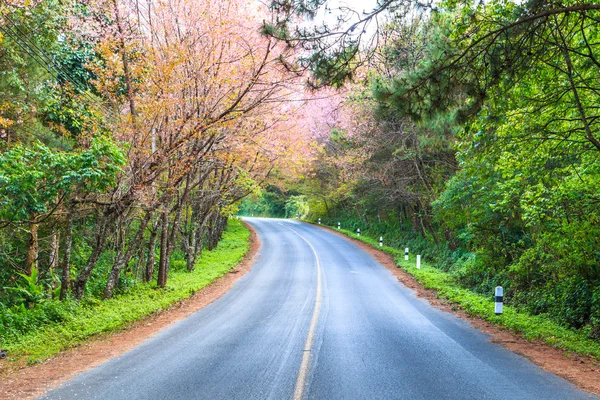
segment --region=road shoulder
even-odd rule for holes
[[[255,231],[249,224],[244,222],[245,227],[250,230],[250,248],[240,263],[228,273],[188,298],[175,304],[168,309],[136,322],[129,327],[116,333],[96,336],[83,345],[61,353],[48,361],[21,369],[2,378],[0,397],[7,400],[16,399],[21,400],[35,398],[53,388],[57,387],[77,374],[95,367],[110,359],[125,353],[174,323],[196,312],[224,295],[233,285],[237,281],[250,270],[259,253],[261,243]]]

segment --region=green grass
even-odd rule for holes
[[[495,315],[494,310],[493,292],[488,297],[477,294],[460,286],[452,275],[434,267],[421,258],[421,269],[416,269],[416,255],[411,254],[408,261],[404,261],[404,250],[386,246],[380,247],[377,239],[362,235],[358,237],[355,233],[343,229],[339,231],[350,237],[357,239],[393,256],[397,266],[416,278],[425,288],[435,290],[438,297],[447,301],[464,310],[469,314],[486,320],[494,324],[518,333],[528,340],[538,340],[559,349],[600,359],[600,343],[589,338],[584,332],[568,329],[540,315],[534,316],[505,305],[502,315]]]
[[[166,289],[158,289],[155,284],[142,284],[132,289],[127,293],[106,301],[90,300],[79,303],[73,301],[64,308],[61,322],[49,323],[19,335],[4,333],[2,347],[7,350],[11,360],[16,361],[25,357],[29,364],[43,361],[64,350],[82,343],[87,339],[95,335],[121,330],[132,323],[152,314],[168,308],[174,304],[192,295],[226,273],[239,264],[249,249],[249,240],[250,232],[237,219],[230,219],[222,239],[214,251],[204,251],[193,272],[182,271],[170,273]]]

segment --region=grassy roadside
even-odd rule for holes
[[[535,316],[516,310],[512,307],[504,305],[503,315],[495,315],[494,310],[493,293],[488,297],[477,294],[461,287],[450,274],[434,267],[422,259],[420,270],[416,269],[416,255],[411,254],[408,261],[404,260],[404,250],[386,246],[379,247],[378,239],[369,237],[363,235],[359,237],[354,233],[343,229],[339,230],[332,228],[337,231],[368,244],[393,256],[397,266],[411,275],[427,289],[435,290],[439,298],[444,299],[460,308],[469,314],[486,320],[494,324],[518,333],[528,340],[538,340],[559,349],[600,359],[600,343],[588,338],[585,333],[565,328],[542,316]]]
[[[188,297],[224,275],[241,261],[249,249],[250,232],[239,220],[230,219],[222,239],[214,251],[205,251],[192,272],[182,271],[174,271],[170,273],[167,288],[158,290],[155,284],[142,284],[123,294],[106,301],[84,301],[80,303],[72,301],[65,305],[59,322],[53,322],[21,334],[9,333],[4,327],[0,327],[0,336],[2,348],[8,350],[9,361],[22,361],[24,357],[29,364],[43,361],[64,350],[80,344],[92,336],[121,330],[130,324],[154,313],[163,310]]]

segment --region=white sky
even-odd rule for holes
[[[359,16],[355,15],[349,23],[355,22],[361,18],[363,11],[370,12],[377,6],[377,0],[329,0],[326,5],[332,12],[326,11],[323,7],[313,22],[315,24],[320,24],[324,22],[331,26],[335,25],[337,16],[342,12],[338,8],[348,8],[356,11],[361,15]]]

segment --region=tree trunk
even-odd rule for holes
[[[38,250],[39,246],[38,237],[38,232],[39,224],[32,222],[30,225],[30,229],[28,241],[28,247],[27,254],[25,262],[25,275],[31,275],[33,266],[37,269],[38,265]]]
[[[204,242],[205,228],[204,223],[198,227],[198,231],[196,232],[195,257],[198,258],[202,254],[204,246]]]
[[[160,250],[160,255],[158,276],[157,283],[158,286],[164,288],[167,282],[169,265],[170,261],[168,258],[169,238],[169,231],[168,212],[164,211],[162,215],[161,233]]]
[[[104,249],[108,233],[108,224],[109,216],[101,215],[94,247],[92,253],[88,259],[84,268],[79,273],[73,285],[73,291],[77,299],[80,300],[83,296],[85,288],[94,268]]]
[[[49,269],[52,270],[58,268],[59,258],[59,250],[60,236],[58,231],[54,231],[51,237],[50,251],[49,254]]]
[[[186,240],[186,267],[188,271],[192,271],[195,267],[196,253],[196,235],[197,231],[195,227],[193,227],[190,232],[189,236]]]
[[[193,234],[194,239],[193,250],[194,248],[193,257],[193,263],[191,266],[192,269],[189,269],[189,263],[188,266],[188,270],[194,270],[196,260],[202,255],[204,244],[205,227],[206,219],[206,214],[202,219],[201,223],[194,229],[194,236]]]
[[[108,299],[112,297],[112,293],[114,289],[118,284],[120,273],[124,265],[125,259],[125,253],[126,229],[124,226],[124,222],[121,218],[118,222],[118,228],[116,234],[117,234],[115,246],[116,246],[116,251],[115,260],[111,269],[111,271],[107,280],[104,293],[104,299]]]
[[[325,206],[326,210],[326,214],[329,218],[330,215],[330,212],[327,200],[326,198],[323,198],[323,202]]]
[[[132,240],[126,252],[122,247],[118,253],[112,268],[105,289],[104,296],[105,300],[111,298],[113,293],[114,288],[118,285],[120,274],[124,268],[129,262],[138,248],[143,236],[144,231],[151,218],[152,214],[149,210],[144,217],[133,240]],[[120,233],[124,236],[125,232]],[[123,237],[123,246],[125,241]]]
[[[431,223],[429,216],[426,214],[424,218],[424,222],[425,226],[431,235],[433,239],[435,244],[437,245],[439,244],[439,240],[437,236],[437,234],[432,224]]]
[[[402,229],[402,226],[403,220],[400,208],[399,206],[396,211],[396,218],[398,222],[400,229]]]
[[[130,113],[132,119],[135,127],[137,114],[136,111],[134,97],[134,90],[132,85],[130,69],[125,40],[126,35],[119,10],[118,2],[114,0],[113,3],[116,23],[119,34],[119,44],[123,66],[124,78],[127,97],[129,103]]]
[[[65,232],[64,245],[64,253],[62,263],[62,275],[61,279],[60,300],[64,300],[67,296],[68,291],[69,287],[70,271],[70,261],[72,245],[72,235],[73,223],[72,216],[71,212],[68,212],[66,220]]]
[[[215,215],[211,219],[210,224],[208,230],[208,250],[212,250],[217,246],[219,239],[218,234],[219,212],[215,210]]]
[[[421,219],[419,216],[415,206],[411,206],[412,225],[413,231],[418,232],[424,239],[426,236],[423,227]]]
[[[445,234],[446,239],[448,243],[448,246],[451,251],[453,251],[457,250],[458,246],[457,245],[456,240],[450,229],[446,228],[444,232]]]
[[[155,252],[156,242],[158,231],[158,227],[154,227],[156,228],[152,230],[149,240],[148,247],[148,254],[146,263],[145,274],[145,281],[148,282],[152,279],[154,274],[155,258]]]
[[[208,247],[210,251],[216,248],[222,236],[227,220],[227,218],[221,215],[217,211],[217,215],[214,221],[214,224],[209,236],[209,245]]]
[[[166,256],[170,258],[175,246],[176,235],[180,225],[181,217],[183,208],[183,204],[180,204],[175,211],[175,216],[171,224],[171,228],[169,230],[169,234],[167,242],[168,243],[167,252]]]

